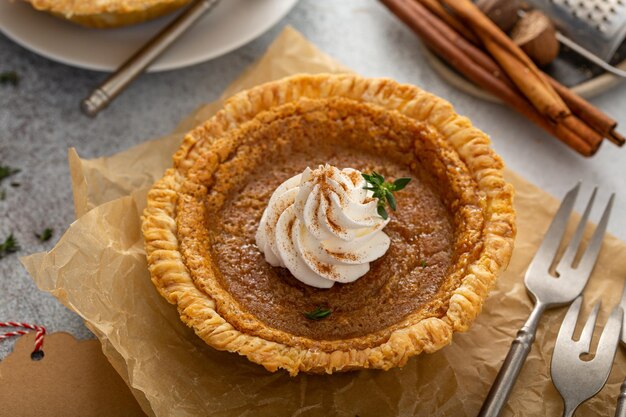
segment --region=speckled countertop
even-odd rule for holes
[[[0,239],[12,232],[20,242],[21,250],[0,260],[0,320],[18,320],[46,325],[50,331],[66,331],[83,338],[91,336],[78,317],[67,310],[52,297],[39,291],[18,260],[18,256],[49,249],[74,219],[66,152],[68,147],[76,147],[81,156],[89,158],[112,154],[152,137],[161,136],[172,130],[180,119],[201,104],[216,99],[224,87],[261,54],[285,25],[292,25],[314,43],[344,64],[367,76],[383,76],[418,85],[452,102],[459,113],[469,116],[475,124],[491,135],[496,149],[503,157],[509,167],[554,195],[561,196],[578,179],[601,186],[600,200],[605,199],[609,191],[618,191],[616,209],[609,228],[614,235],[626,240],[626,149],[618,149],[607,142],[593,159],[583,159],[507,108],[475,99],[446,84],[424,61],[417,38],[374,0],[301,0],[286,18],[260,38],[233,52],[208,62],[179,70],[142,76],[114,104],[95,119],[86,118],[78,111],[78,103],[92,87],[104,78],[104,74],[70,67],[50,61],[24,49],[0,34],[0,72],[14,70],[21,76],[19,87],[0,86],[0,165],[9,165],[22,169],[11,180],[21,184],[15,189],[5,180],[6,199],[0,202]],[[592,100],[626,126],[626,84]],[[42,243],[33,235],[47,227],[54,228],[55,234],[49,242]],[[9,352],[12,342],[0,343],[0,359]]]

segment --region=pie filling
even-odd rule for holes
[[[255,170],[250,181],[226,203],[212,222],[214,239],[213,244],[214,257],[221,272],[221,283],[243,308],[271,327],[296,335],[316,339],[331,340],[356,337],[376,332],[395,324],[407,315],[421,308],[435,295],[446,278],[451,265],[454,239],[454,228],[447,209],[434,189],[425,181],[419,179],[420,175],[399,163],[358,149],[329,149],[311,148],[273,161]],[[285,180],[309,167],[324,163],[366,171],[376,170],[386,177],[396,178],[409,176],[415,178],[405,189],[397,193],[398,210],[391,214],[391,220],[384,230],[391,240],[390,248],[383,257],[371,263],[369,272],[354,282],[345,284],[338,283],[329,289],[320,289],[301,283],[285,268],[271,266],[255,244],[255,234],[262,214],[273,191]],[[315,310],[320,305],[333,313],[322,320],[312,321],[303,314]]]
[[[463,266],[479,249],[482,220],[479,196],[466,190],[476,187],[456,155],[436,133],[405,117],[380,110],[376,107],[344,99],[312,103],[289,104],[275,114],[263,114],[213,143],[211,152],[198,159],[187,175],[188,181],[178,208],[179,237],[196,286],[217,302],[216,310],[239,330],[284,343],[294,336],[317,341],[343,340],[367,336],[367,345],[384,342],[393,330],[430,317],[441,317],[445,315],[450,294],[459,284]],[[384,230],[392,242],[384,256],[372,262],[367,273],[352,283],[337,283],[330,289],[315,288],[296,280],[286,268],[270,266],[256,244],[255,237],[262,215],[274,190],[287,179],[321,163],[366,172],[376,171],[391,180],[402,177],[413,178],[406,188],[395,193],[398,210],[389,212],[391,220]],[[322,320],[312,320],[304,315],[320,307],[333,311]]]
[[[410,358],[423,352],[434,352],[451,343],[453,334],[470,328],[497,277],[510,260],[515,233],[512,187],[503,180],[503,163],[490,147],[490,139],[466,118],[456,114],[450,104],[417,88],[384,79],[367,79],[352,75],[300,75],[265,84],[233,96],[213,117],[187,134],[173,157],[173,166],[150,190],[141,222],[151,279],[160,294],[177,307],[181,320],[212,348],[237,353],[273,372],[284,368],[292,377],[301,372],[328,373],[361,369],[388,369],[406,364]]]

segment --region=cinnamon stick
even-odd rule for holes
[[[448,12],[442,5],[438,0],[418,0],[436,16],[442,20],[465,38],[469,40],[473,43],[478,43],[479,41],[475,35],[460,21],[453,15]]]
[[[470,59],[489,71],[495,77],[500,79],[508,85],[511,89],[515,90],[515,86],[492,58],[477,47],[462,37],[449,27],[439,20],[433,18],[435,17],[427,14],[421,17],[430,23],[429,24],[436,28],[440,35],[446,38],[461,49]],[[594,130],[578,117],[571,115],[561,121],[564,126],[556,126],[557,130],[561,132],[561,135],[571,136],[572,131],[582,140],[588,143],[590,147],[590,155],[594,153],[599,149],[603,136]],[[569,139],[573,142],[580,142],[577,140]]]
[[[542,71],[543,75],[561,97],[573,113],[592,128],[597,131],[612,142],[619,146],[623,146],[625,142],[623,137],[615,131],[618,123],[592,104]],[[489,71],[493,76],[498,78],[512,86],[512,82],[493,59],[476,46],[472,39],[468,39],[463,36],[461,37],[465,39],[458,39],[457,33],[449,27],[439,27],[438,29],[442,34],[455,43],[460,50]],[[423,3],[427,0],[417,0]]]
[[[623,146],[626,142],[623,136],[616,131],[617,122],[589,102],[558,82],[558,81],[541,71],[551,85],[560,96],[572,112],[592,128],[618,146]],[[465,28],[454,15],[450,14],[439,2],[439,0],[417,0],[424,5],[438,17],[448,24],[452,29],[462,35],[469,43],[459,45],[464,52],[471,55],[475,51],[483,52],[479,48],[474,47],[477,43],[476,36]],[[488,55],[482,53],[482,56],[473,56],[474,59],[478,58],[482,60],[481,65],[485,66],[492,74],[506,81],[510,81],[507,76],[503,74],[497,63]],[[434,12],[435,7],[433,3],[439,6],[437,9],[438,13]],[[464,30],[457,30],[460,26]],[[469,32],[470,36],[465,35]],[[447,17],[442,16],[445,13]],[[465,47],[469,44],[469,48]]]
[[[615,131],[618,123],[589,102],[561,84],[556,80],[543,72],[541,72],[555,90],[574,114],[593,129],[620,147],[626,143],[622,135]],[[458,47],[473,60],[479,63],[495,76],[510,84],[510,79],[503,73],[501,69],[495,61],[476,46],[475,37],[468,38],[461,32],[456,31],[468,42],[454,40]],[[439,30],[450,39],[455,35],[450,35],[455,32],[454,27],[440,27]],[[416,0],[424,4],[439,0]],[[449,15],[452,20],[457,19],[441,7],[441,10]],[[598,138],[591,138],[594,142]]]
[[[506,72],[512,80],[537,109],[555,122],[558,122],[571,114],[570,110],[529,57],[503,32],[469,0],[444,0],[445,4],[454,11],[456,15],[464,21],[480,39],[485,47]]]
[[[558,81],[544,73],[544,75],[553,87],[573,112],[586,122],[592,127],[614,143],[619,146],[623,146],[626,142],[622,136],[616,132],[617,122],[589,102],[558,82]]]
[[[473,4],[467,0],[445,0],[455,12],[460,12],[482,41],[486,48],[504,69],[512,80],[540,112],[544,114],[557,124],[561,123],[571,130],[577,132],[582,139],[589,143],[594,152],[598,149],[604,136],[593,129],[579,118],[572,115],[570,110],[542,73],[524,52],[516,45],[485,15]]]
[[[612,141],[614,143],[619,146],[623,146],[626,142],[626,138],[614,130],[612,130],[609,135],[608,139]]]
[[[476,54],[488,57],[484,53],[472,45],[474,54],[465,54],[457,45],[462,44],[469,44],[466,40],[435,16],[421,4],[410,0],[382,0],[380,1],[413,30],[431,48],[445,60],[449,62],[458,70],[473,82],[489,91],[511,106],[530,120],[580,153],[586,156],[593,155],[595,149],[567,126],[551,122],[534,108],[515,88],[511,82],[504,81],[492,73],[500,71],[497,66],[489,68],[479,65],[484,59],[474,59]],[[442,33],[444,28],[447,28],[446,34]]]

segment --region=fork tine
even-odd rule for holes
[[[572,338],[576,325],[580,311],[581,306],[582,302],[582,296],[578,296],[572,303],[568,310],[564,319],[563,320],[559,331],[557,337],[556,346],[568,346]]]
[[[579,341],[579,349],[580,353],[589,353],[592,338],[598,314],[601,304],[599,301],[595,305],[585,324],[580,336]]]
[[[607,204],[600,221],[597,226],[582,258],[578,267],[578,273],[582,274],[582,275],[586,281],[588,279],[596,263],[600,251],[610,215],[615,195],[613,192]]]
[[[562,240],[564,236],[564,233],[581,185],[579,181],[577,185],[570,190],[563,199],[559,208],[552,221],[536,254],[530,266],[537,261],[541,263],[546,262],[551,263],[555,256]]]
[[[625,282],[623,289],[622,295],[619,306],[621,307],[623,312],[626,312],[626,284]],[[626,346],[626,320],[623,321],[623,322],[620,340],[623,345]]]
[[[574,260],[579,248],[585,228],[587,224],[590,212],[594,203],[598,188],[594,186],[594,189],[586,207],[582,217],[579,222],[575,233],[570,242],[565,253],[561,259],[559,263],[563,262],[564,264],[569,266],[573,265]]]
[[[618,304],[613,310],[606,323],[600,338],[595,359],[608,361],[610,363],[613,361],[622,325],[623,317],[623,313],[621,308]]]

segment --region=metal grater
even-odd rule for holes
[[[527,0],[528,3],[541,10],[553,20],[562,34],[606,62],[610,60],[626,36],[626,0]]]

